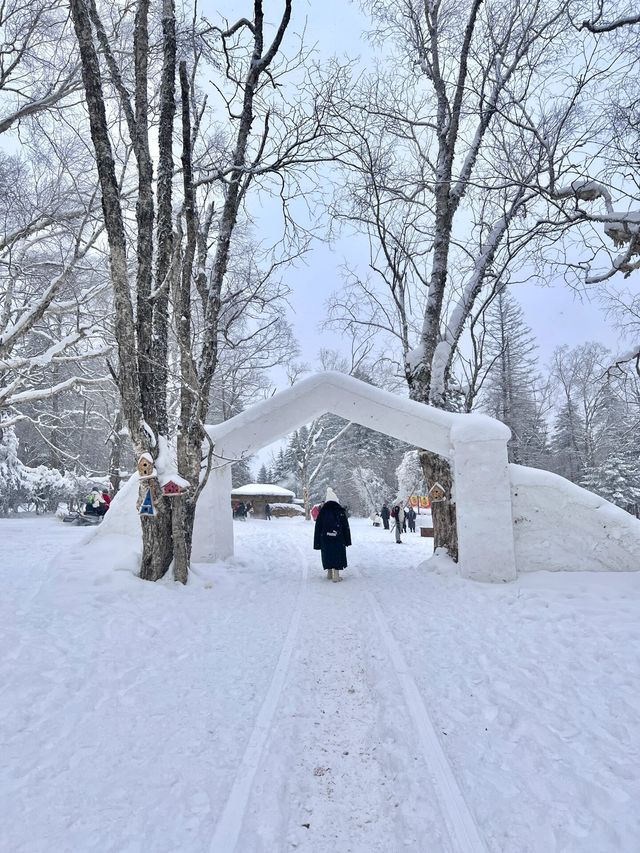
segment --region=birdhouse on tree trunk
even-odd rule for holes
[[[173,480],[170,480],[163,484],[162,489],[164,497],[169,497],[178,496],[184,493],[185,490],[177,483]]]
[[[163,497],[176,497],[184,494],[188,490],[190,485],[188,481],[179,475],[177,471],[173,470],[162,474],[159,479],[162,490]]]
[[[154,476],[154,465],[152,456],[148,453],[144,453],[138,458],[137,468],[140,479],[146,479]]]
[[[428,495],[431,502],[436,502],[445,500],[446,496],[445,490],[443,486],[437,481],[429,490]]]

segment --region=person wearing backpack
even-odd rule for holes
[[[404,510],[400,502],[393,506],[391,514],[394,520],[395,542],[402,545],[401,534],[404,525],[405,515]]]
[[[321,507],[315,523],[314,536],[314,550],[320,550],[323,568],[327,573],[327,577],[334,582],[341,581],[340,572],[347,567],[346,547],[351,546],[351,535],[347,515],[344,508],[340,505],[333,489],[328,488],[325,501]]]

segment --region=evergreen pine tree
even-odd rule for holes
[[[14,427],[0,428],[0,515],[5,515],[17,509],[17,505],[25,494],[26,488],[26,476],[27,470],[18,457],[19,442]]]
[[[574,403],[570,399],[560,409],[555,419],[551,448],[553,456],[553,468],[557,473],[573,482],[580,482],[585,472],[584,457],[585,435],[584,423]]]
[[[252,474],[250,466],[250,459],[242,459],[232,465],[232,488],[239,488],[252,482]]]
[[[485,356],[490,364],[482,397],[483,408],[487,413],[503,422],[511,429],[512,437],[509,443],[509,460],[524,465],[539,466],[544,464],[547,448],[547,430],[539,397],[541,381],[538,371],[535,340],[531,331],[524,321],[523,312],[514,299],[503,288],[490,307],[486,319]]]

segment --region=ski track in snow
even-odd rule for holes
[[[365,588],[364,594],[371,608],[392,661],[409,709],[427,766],[431,769],[432,778],[449,831],[452,842],[452,848],[460,853],[485,853],[486,849],[475,821],[455,778],[454,774],[440,743],[430,716],[423,701],[415,681],[411,675],[406,662],[385,618],[378,602],[370,590]],[[361,576],[354,570],[355,577]]]
[[[301,554],[301,561],[315,563],[310,573],[308,594],[299,600],[304,610],[297,654],[285,682],[279,681],[285,697],[269,737],[269,747],[261,760],[259,772],[252,761],[252,778],[256,780],[251,796],[245,787],[243,800],[249,813],[237,846],[220,844],[218,832],[212,852],[301,850],[313,853],[408,850],[429,853],[481,853],[485,849],[445,757],[414,683],[362,573],[349,567],[341,584],[330,583],[318,567],[319,555]],[[386,541],[387,553],[397,561],[398,552],[389,550],[396,542]],[[222,823],[234,798],[233,792],[222,819]],[[401,684],[404,703],[396,690]],[[396,697],[390,708],[389,696]]]
[[[638,853],[640,845],[640,641],[640,574],[537,573],[505,586],[465,583],[443,565],[435,572],[420,566],[430,542],[407,534],[399,549],[389,533],[356,519],[344,583],[328,583],[311,546],[312,527],[300,520],[236,523],[237,556],[225,564],[195,566],[189,585],[149,584],[107,566],[108,549],[72,551],[87,533],[50,519],[0,520],[3,555],[0,607],[0,852],[10,853],[210,853],[338,853],[469,853],[484,846],[492,853]]]
[[[254,780],[284,684],[294,646],[297,639],[301,616],[305,590],[304,586],[308,575],[308,564],[299,548],[299,561],[302,571],[302,582],[289,627],[273,676],[250,738],[224,810],[216,828],[211,846],[211,853],[231,853],[235,850]]]

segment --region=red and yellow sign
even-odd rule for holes
[[[419,507],[423,509],[430,509],[430,501],[428,496],[424,495],[413,495],[409,497],[409,502],[412,507]]]

